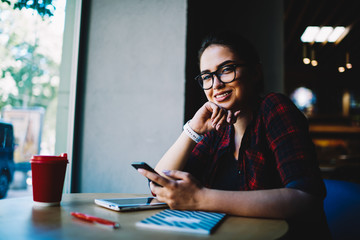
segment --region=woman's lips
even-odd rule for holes
[[[214,97],[216,101],[221,102],[227,100],[230,96],[231,95],[231,91],[227,91],[229,92],[225,92],[218,94],[217,93]]]

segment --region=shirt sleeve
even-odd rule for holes
[[[324,198],[326,194],[325,186],[323,182],[319,168],[314,145],[309,134],[307,120],[303,114],[297,108],[286,96],[279,94],[272,94],[267,97],[264,102],[264,121],[266,126],[268,139],[270,148],[275,156],[277,168],[284,186],[287,188],[294,188]]]

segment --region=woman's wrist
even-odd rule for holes
[[[209,210],[208,201],[206,200],[209,189],[205,187],[201,187],[194,195],[195,203],[196,203],[195,208],[197,210]]]
[[[184,133],[194,141],[197,143],[198,143],[203,139],[203,135],[200,134],[193,130],[193,129],[190,125],[190,120],[184,125],[183,129]]]
[[[192,119],[191,118],[188,122],[189,125],[191,129],[197,133],[197,134],[202,135],[203,135],[203,134],[200,129],[202,128],[198,126],[195,126],[200,124],[196,124],[194,120]]]

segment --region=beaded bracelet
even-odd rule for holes
[[[197,143],[198,143],[202,140],[204,136],[202,135],[200,135],[193,130],[189,125],[190,119],[183,127],[183,129],[186,135],[191,138],[191,139]]]

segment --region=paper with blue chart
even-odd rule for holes
[[[210,234],[221,221],[225,216],[227,214],[221,213],[210,212],[194,211],[185,211],[166,209],[156,214],[141,221],[136,223],[136,226],[154,229],[163,230],[192,233],[203,234]]]

